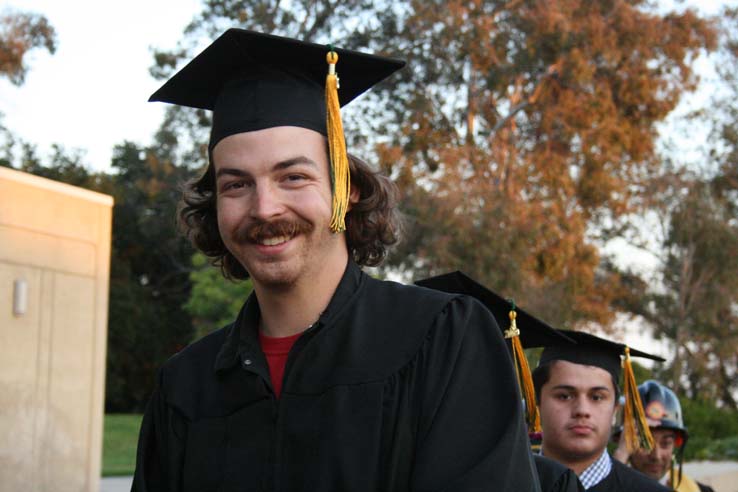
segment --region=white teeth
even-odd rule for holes
[[[284,236],[280,236],[276,237],[261,239],[260,244],[267,246],[272,246],[280,244],[288,241],[290,237]]]

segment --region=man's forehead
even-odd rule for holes
[[[325,137],[314,131],[292,126],[282,126],[273,128],[235,134],[222,139],[211,151],[211,165],[215,167],[216,172],[220,168],[243,162],[250,163],[259,159],[266,159],[274,164],[286,161],[292,161],[299,157],[303,157],[310,161],[328,164],[328,151]]]
[[[650,425],[653,437],[657,439],[666,438],[670,437],[675,438],[677,434],[676,430],[671,429],[655,427]]]
[[[550,373],[549,382],[555,386],[571,386],[579,389],[586,388],[599,388],[604,387],[610,390],[614,390],[611,374],[606,370],[596,366],[579,364],[573,362],[562,360],[557,360],[550,363]]]

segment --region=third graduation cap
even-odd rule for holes
[[[622,363],[621,356],[625,356],[627,351],[631,357],[647,358],[656,361],[663,362],[664,358],[634,349],[630,348],[623,343],[615,342],[583,332],[568,330],[560,330],[561,333],[576,341],[578,345],[560,344],[547,346],[541,355],[539,365],[556,360],[562,360],[578,364],[599,367],[609,372],[617,382],[620,378]]]
[[[340,111],[341,107],[404,66],[404,61],[241,29],[228,30],[178,72],[151,96],[149,101],[157,101],[214,111],[209,146],[210,151],[224,138],[234,134],[282,126],[298,126],[319,132],[328,138],[334,196],[332,230],[339,232],[344,229],[343,221],[347,208],[350,180]]]

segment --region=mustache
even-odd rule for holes
[[[312,232],[313,224],[301,219],[289,220],[282,219],[273,221],[258,221],[252,222],[236,230],[233,237],[238,243],[258,242],[266,238],[282,236],[293,237],[299,234]]]

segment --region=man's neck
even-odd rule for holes
[[[294,335],[304,331],[317,321],[321,314],[327,307],[337,288],[345,271],[346,263],[334,268],[322,268],[320,275],[311,276],[310,281],[299,281],[287,287],[270,288],[266,286],[254,285],[261,314],[260,329],[265,335],[275,337],[284,337]]]
[[[592,455],[585,458],[579,458],[568,456],[563,453],[559,453],[546,447],[544,442],[542,449],[543,455],[556,461],[571,469],[578,477],[591,465],[600,458],[604,449],[601,449]]]

